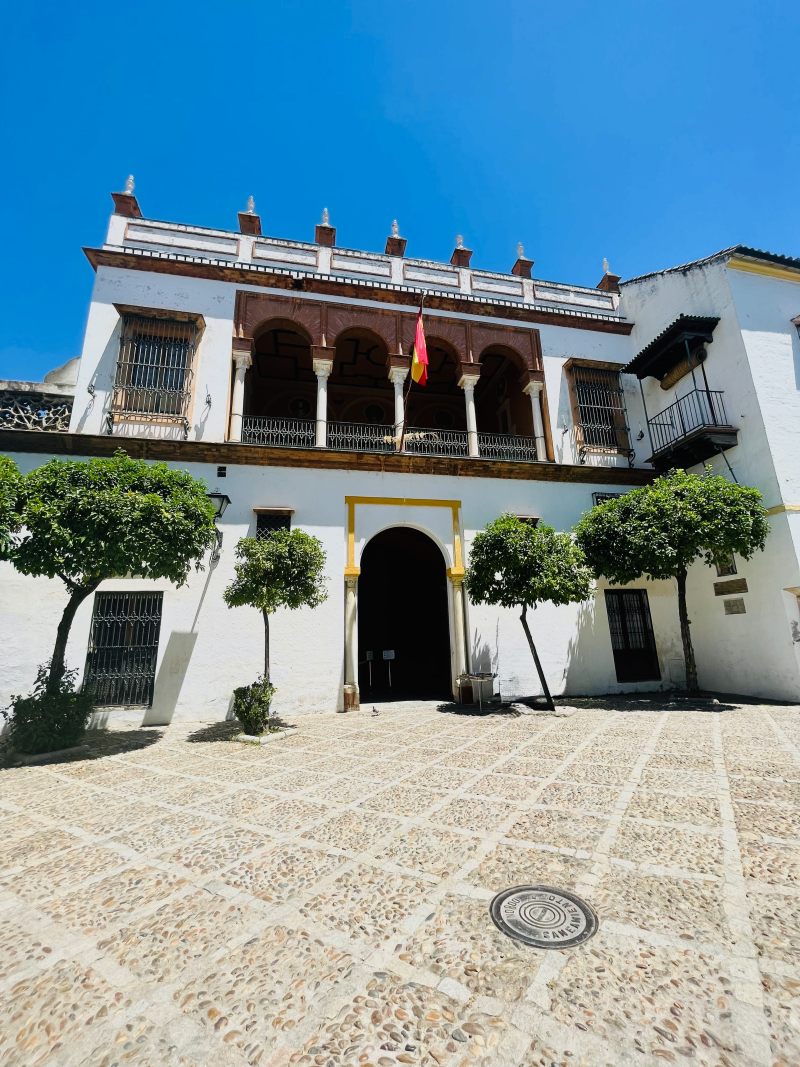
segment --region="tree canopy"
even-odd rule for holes
[[[759,490],[730,482],[724,477],[707,473],[701,475],[679,470],[657,478],[652,483],[600,504],[584,515],[576,527],[576,537],[595,575],[624,585],[644,575],[656,580],[673,578],[699,558],[709,564],[735,554],[746,560],[764,546],[769,526]]]
[[[20,475],[16,465],[8,456],[0,455],[0,559],[5,558],[11,546],[11,531],[16,525],[16,515],[17,493],[20,479]]]
[[[531,607],[543,602],[561,605],[588,599],[591,592],[591,575],[581,551],[568,533],[558,533],[552,527],[541,524],[535,526],[507,513],[492,522],[475,536],[471,549],[465,584],[472,602],[511,607]]]
[[[21,573],[61,578],[70,589],[131,573],[141,578],[164,578],[177,585],[185,583],[193,562],[197,562],[214,538],[214,508],[206,496],[206,485],[189,474],[160,463],[146,463],[119,452],[112,457],[80,461],[53,460],[30,472],[20,482],[17,495],[21,534],[9,555],[14,565]]]
[[[239,541],[236,551],[237,559],[234,578],[223,594],[227,606],[250,606],[272,615],[280,607],[295,609],[303,606],[316,607],[327,597],[323,574],[326,555],[318,539],[301,530],[276,530],[261,538],[244,538]]]

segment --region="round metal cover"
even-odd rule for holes
[[[545,885],[513,886],[494,897],[490,906],[490,915],[496,926],[509,937],[534,947],[560,949],[573,947],[587,940],[594,935],[598,927],[598,916],[588,904],[570,892]]]

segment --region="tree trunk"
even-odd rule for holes
[[[264,623],[265,639],[264,677],[265,680],[268,684],[270,681],[270,643],[269,614],[262,610],[262,615]]]
[[[549,689],[546,680],[530,630],[527,621],[527,606],[523,605],[522,612],[520,618],[535,664],[539,678],[546,700],[546,705],[549,710],[555,710],[555,706]]]
[[[677,572],[676,577],[678,588],[678,603],[681,634],[685,663],[687,691],[691,694],[699,692],[696,664],[690,630],[690,621],[688,617],[686,597],[686,585],[687,571],[685,567]]]
[[[73,589],[58,626],[56,640],[53,652],[46,689],[47,695],[54,695],[58,690],[59,684],[65,672],[65,655],[69,632],[79,605],[99,586],[99,582]]]

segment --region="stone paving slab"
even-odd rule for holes
[[[800,1062],[800,707],[693,703],[636,698],[625,701],[579,701],[569,717],[499,713],[477,716],[406,703],[357,713],[300,718],[297,731],[262,748],[236,743],[234,726],[115,729],[91,735],[88,757],[48,765],[0,770],[0,1061],[4,1067],[246,1067],[609,1067],[671,1063],[720,1067],[793,1067]],[[545,952],[516,943],[496,930],[487,909],[494,893],[525,881],[560,886],[588,899],[601,917],[598,935],[578,949]]]

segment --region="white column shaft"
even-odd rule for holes
[[[529,394],[531,402],[535,442],[536,442],[536,453],[538,461],[547,461],[547,455],[541,404],[542,387],[531,389]]]
[[[321,375],[317,374],[317,381],[316,414],[316,446],[320,448],[325,448],[327,444],[327,375]]]
[[[240,355],[235,357],[235,374],[233,386],[231,406],[230,435],[230,441],[242,441],[242,432],[245,382],[246,373],[252,362],[252,357]]]
[[[452,580],[454,626],[453,630],[454,646],[454,662],[456,679],[466,672],[465,638],[463,582],[459,580]]]
[[[345,580],[346,584],[345,605],[345,686],[357,687],[357,681],[355,639],[357,608],[357,577],[347,577]]]
[[[468,453],[470,457],[479,457],[478,436],[474,392],[474,385],[468,383],[463,386],[465,397],[468,444]]]

